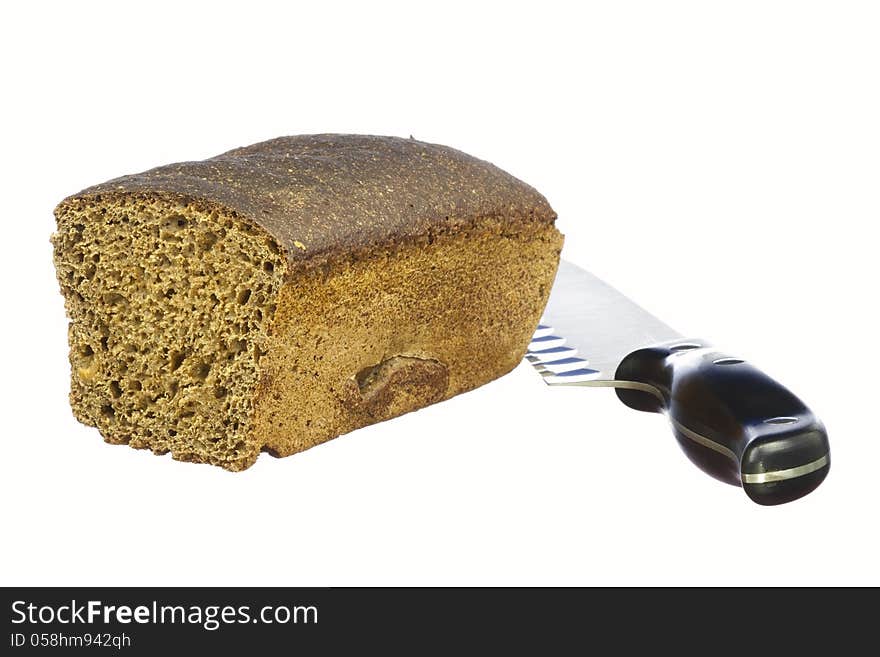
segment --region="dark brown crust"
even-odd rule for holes
[[[357,255],[378,246],[399,244],[441,233],[454,233],[483,217],[494,217],[511,223],[533,221],[552,223],[557,217],[541,193],[491,164],[448,147],[397,137],[330,134],[284,137],[233,150],[205,161],[173,164],[118,178],[82,191],[61,203],[88,202],[98,196],[153,196],[218,206],[258,225],[274,237],[286,253],[291,265],[319,262],[340,255]]]

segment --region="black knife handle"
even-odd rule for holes
[[[618,388],[617,393],[622,402],[633,409],[651,412],[666,412],[671,420],[676,438],[691,461],[710,475],[733,485],[741,485],[752,500],[763,505],[781,504],[802,497],[816,488],[828,473],[830,462],[828,438],[823,425],[804,403],[787,389],[749,363],[717,351],[698,340],[667,343],[637,350],[623,359],[616,372],[615,379],[645,384],[657,393]]]

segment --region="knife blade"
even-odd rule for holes
[[[775,505],[798,499],[815,489],[825,479],[830,467],[829,441],[823,424],[798,397],[747,361],[718,350],[703,340],[685,337],[586,270],[562,260],[542,319],[528,348],[526,358],[550,386],[614,387],[621,402],[633,409],[667,414],[679,445],[691,461],[714,478],[743,488],[751,500],[763,505]]]

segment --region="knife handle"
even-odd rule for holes
[[[625,357],[617,369],[615,380],[636,382],[640,389],[617,389],[618,396],[628,407],[643,411],[668,413],[677,440],[691,461],[713,477],[734,485],[742,485],[747,495],[758,504],[775,505],[798,499],[815,489],[827,475],[830,463],[828,438],[823,425],[804,403],[787,389],[747,362],[715,350],[699,340],[666,343],[638,350]]]

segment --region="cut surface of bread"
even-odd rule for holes
[[[56,208],[57,231],[53,238],[56,270],[70,320],[71,405],[78,420],[97,427],[105,440],[235,470],[248,468],[263,450],[283,457],[366,425],[391,418],[477,387],[511,370],[520,360],[549,295],[562,243],[553,211],[539,193],[497,168],[452,149],[407,139],[342,135],[280,138],[200,162],[177,164],[110,181],[68,198]]]

